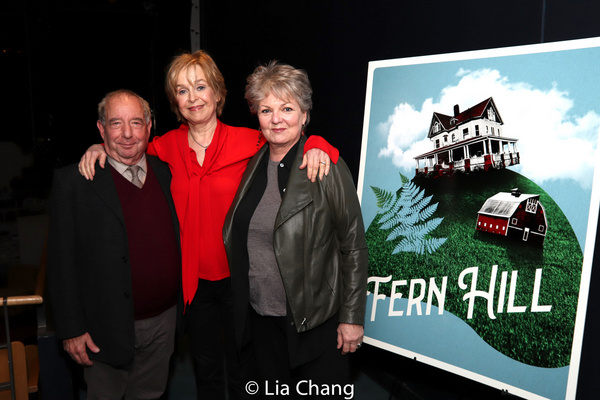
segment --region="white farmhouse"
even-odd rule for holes
[[[435,176],[449,175],[456,171],[469,172],[477,170],[483,170],[487,171],[492,168],[503,168],[507,166],[519,164],[519,155],[516,144],[518,139],[503,136],[503,122],[492,97],[460,113],[458,104],[454,106],[454,115],[450,116],[434,112],[429,130],[428,137],[434,146],[434,150],[416,157],[416,175]]]

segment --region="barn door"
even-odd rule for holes
[[[527,241],[528,239],[528,237],[530,230],[529,228],[525,228],[524,231],[523,237],[523,241]]]

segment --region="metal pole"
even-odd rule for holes
[[[192,0],[191,8],[190,25],[190,35],[191,51],[193,52],[197,51],[201,49],[200,36],[200,0]]]

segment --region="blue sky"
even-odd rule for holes
[[[426,137],[433,112],[452,115],[454,103],[464,110],[492,96],[504,121],[503,136],[517,137],[522,163],[513,169],[542,186],[559,205],[571,223],[583,248],[592,186],[592,173],[598,159],[598,132],[600,128],[600,47],[600,42],[587,40],[474,52],[383,61],[371,63],[368,86],[372,94],[367,100],[364,133],[368,144],[359,176],[359,188],[363,187],[362,199],[365,222],[368,227],[377,210],[373,205],[374,199],[369,185],[395,191],[401,184],[398,171],[409,177],[414,176],[414,156],[433,149],[432,145]]]

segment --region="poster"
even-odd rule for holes
[[[598,140],[600,125],[600,38],[371,62],[369,68],[358,191],[363,213],[370,259],[365,332],[365,342],[528,399],[573,399],[575,395],[599,203]]]

